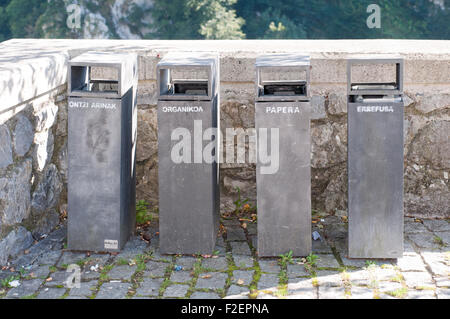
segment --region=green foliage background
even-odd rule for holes
[[[244,39],[341,39],[374,38],[429,39],[450,39],[450,0],[443,0],[444,9],[428,0],[250,0],[149,0],[150,8],[142,8],[133,1],[129,1],[130,11],[121,18],[135,35],[144,39]],[[80,0],[0,0],[0,41],[12,38],[84,38],[83,30],[70,30],[66,25],[67,15],[66,6],[73,3],[78,4],[89,11],[101,13],[103,17],[109,17],[113,0],[98,1]],[[366,12],[368,5],[373,3],[378,4],[381,8],[382,27],[378,29],[369,29],[365,24],[370,13]],[[107,38],[120,38],[112,21],[106,21],[108,28]]]

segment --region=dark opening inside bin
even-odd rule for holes
[[[174,81],[173,86],[172,94],[193,95],[208,95],[208,82],[209,81],[206,80],[202,81]]]
[[[260,90],[260,95],[269,96],[301,96],[306,95],[306,82],[267,82],[262,84],[262,90]]]

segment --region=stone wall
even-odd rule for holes
[[[8,256],[16,255],[47,234],[59,223],[61,214],[65,214],[67,198],[67,108],[66,82],[67,60],[87,50],[98,49],[112,51],[138,52],[139,58],[137,176],[137,200],[146,199],[156,211],[158,203],[158,178],[156,99],[156,64],[167,52],[191,50],[220,52],[221,61],[221,128],[254,128],[254,64],[256,56],[263,53],[308,51],[312,57],[312,95],[313,117],[311,123],[312,202],[314,210],[344,213],[347,206],[346,168],[347,144],[346,111],[346,58],[352,54],[369,53],[400,53],[405,59],[405,216],[450,218],[450,204],[449,174],[450,166],[450,48],[448,41],[187,41],[164,41],[12,40],[0,44],[0,266],[6,263]],[[255,169],[254,164],[223,164],[221,168],[221,211],[233,210],[238,187],[242,196],[254,203],[256,198]]]
[[[65,95],[66,87],[63,85],[40,97],[27,102],[21,106],[22,110],[14,116],[0,123],[0,265],[5,264],[9,255],[14,255],[29,247],[35,240],[39,240],[57,226],[60,221],[60,214],[64,209],[66,189],[65,184],[66,180],[67,130],[63,116],[67,105]]]

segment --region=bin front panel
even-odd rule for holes
[[[169,254],[211,254],[214,249],[218,227],[218,196],[217,163],[206,163],[203,159],[202,154],[197,154],[201,159],[200,163],[194,163],[194,142],[195,136],[200,136],[199,145],[202,145],[201,152],[211,142],[202,140],[203,130],[217,126],[217,106],[215,101],[158,101],[158,147],[159,167],[158,171],[159,191],[159,208],[160,248],[162,253]],[[191,149],[189,153],[190,163],[178,163],[174,162],[171,155],[173,147],[180,142],[181,138],[177,135],[172,142],[172,132],[178,128],[182,128],[189,133],[189,144]],[[194,110],[182,111],[186,107],[194,107]],[[197,130],[194,129],[195,123],[201,123],[201,127],[197,126]]]
[[[107,251],[117,251],[120,247],[121,175],[121,126],[122,105],[120,100],[84,98],[69,98],[68,121],[68,203],[69,221],[68,225],[69,249],[78,250]]]
[[[349,218],[349,258],[396,258],[401,256],[403,252],[403,103],[379,103],[348,103],[348,196]]]
[[[273,174],[261,174],[261,164],[259,158],[256,171],[257,191],[258,227],[258,256],[276,256],[287,253],[291,250],[295,256],[307,256],[311,251],[311,187],[310,156],[310,102],[261,102],[255,104],[255,121],[257,134],[260,135],[260,129],[267,129],[268,135],[267,146],[271,143],[271,129],[279,128],[279,167],[277,172]],[[261,145],[258,136],[258,149],[260,149]]]

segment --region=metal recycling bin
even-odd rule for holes
[[[404,109],[403,96],[403,59],[399,57],[364,56],[349,59],[347,68],[348,84],[348,197],[349,231],[349,258],[397,258],[403,255],[403,133]],[[385,73],[379,71],[385,65],[395,65],[396,82],[388,83],[352,83],[352,69],[358,66],[367,69],[362,73],[367,76],[377,72],[376,67],[380,77]]]
[[[311,229],[311,202],[310,135],[310,56],[295,54],[264,55],[256,59],[257,81],[255,111],[255,121],[257,136],[258,157],[256,169],[258,224],[257,228],[258,236],[257,250],[260,257],[277,256],[291,252],[296,256],[306,256],[310,254],[312,248]],[[261,150],[271,148],[272,137],[279,147],[271,150],[272,155],[278,152],[278,168],[270,169],[261,156]],[[283,79],[285,74],[290,74],[289,79]],[[266,135],[267,131],[267,139],[262,139]]]
[[[126,54],[95,52],[87,52],[69,61],[68,88],[68,248],[72,250],[110,252],[117,252],[122,248],[135,229],[135,157],[137,133],[137,112],[136,103],[137,81],[137,56],[133,54]],[[111,75],[109,79],[103,79],[105,74]]]
[[[219,126],[219,62],[217,54],[188,52],[188,53],[167,54],[157,65],[158,111],[158,159],[160,251],[164,254],[212,254],[217,238],[219,222],[219,160],[218,156]]]

